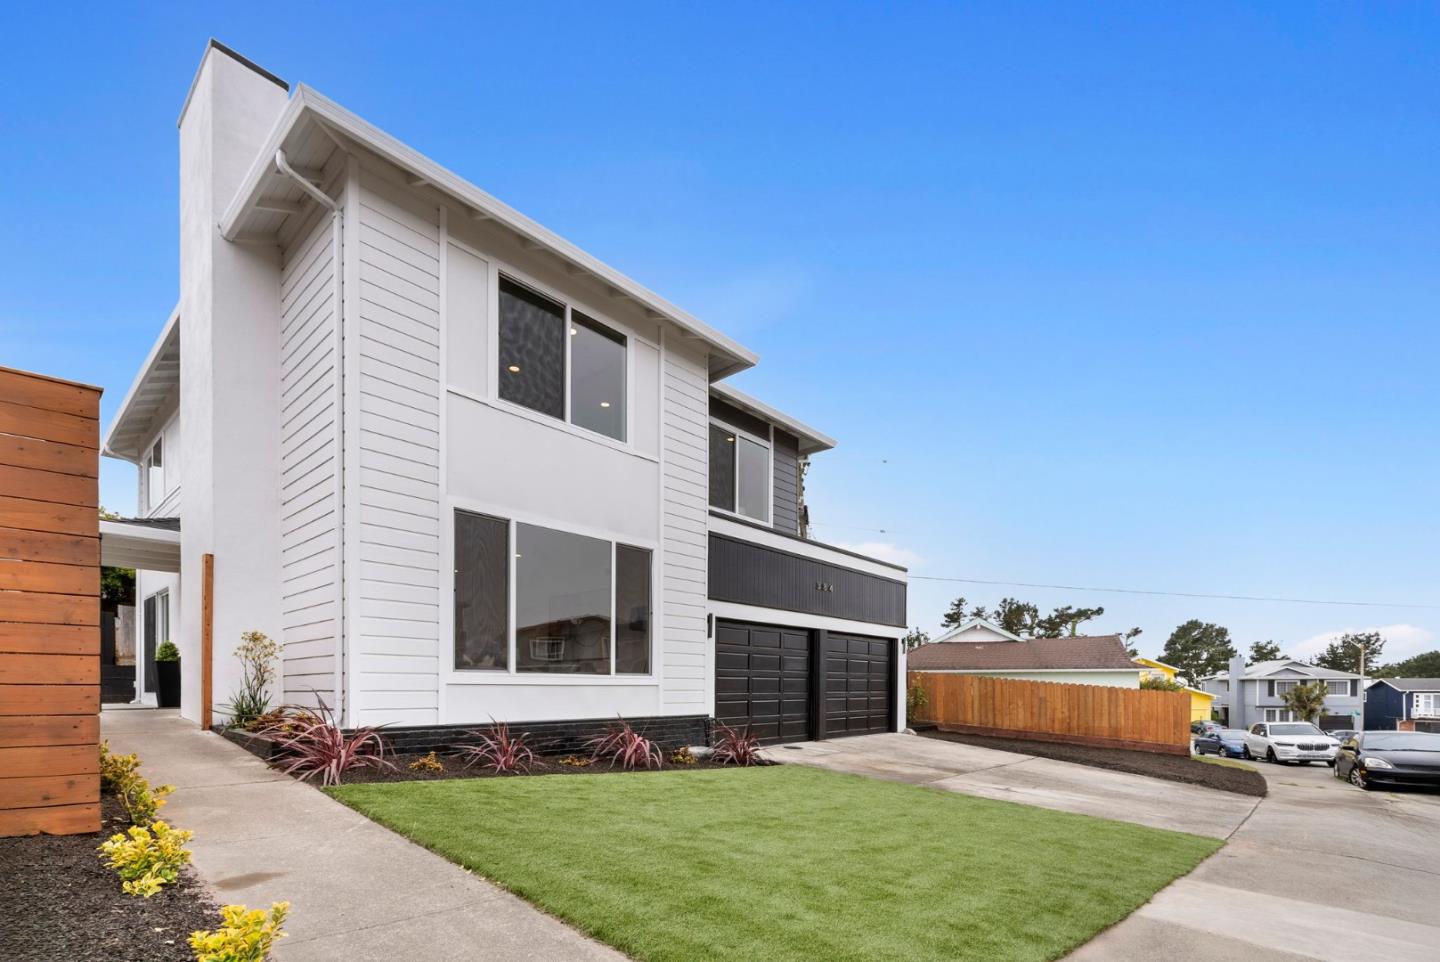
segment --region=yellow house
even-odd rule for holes
[[[1207,721],[1212,718],[1213,702],[1217,696],[1212,693],[1186,686],[1185,690],[1189,693],[1191,701],[1191,721]],[[1133,660],[1140,668],[1141,681],[1148,677],[1162,677],[1174,683],[1179,669],[1173,666],[1146,657],[1138,657]]]

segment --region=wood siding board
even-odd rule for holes
[[[0,560],[36,561],[89,566],[99,566],[99,536],[85,537],[0,527]]]
[[[99,590],[99,567],[52,563],[0,560],[0,591],[31,591],[64,594],[97,595]]]
[[[94,508],[98,508],[98,486],[95,478],[37,470],[0,463],[0,490],[10,496]]]
[[[90,478],[98,477],[98,449],[8,434],[0,434],[0,464],[18,467],[31,468]]]
[[[80,804],[0,810],[0,837],[45,834],[63,835],[96,833],[100,830],[100,806],[98,802]]]
[[[13,403],[38,409],[93,419],[97,418],[100,393],[98,389],[63,382],[10,369],[0,368],[0,396]]]
[[[89,751],[95,751],[98,760],[99,722],[97,715],[44,715],[40,716],[0,716],[0,749],[31,747],[46,748],[54,746],[84,746]]]
[[[95,447],[97,436],[97,421],[92,417],[84,417],[57,411],[50,411],[18,403],[8,397],[0,401],[0,434],[19,435],[91,448]]]

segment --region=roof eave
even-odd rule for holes
[[[653,319],[669,321],[691,336],[706,343],[712,351],[711,380],[754,366],[759,358],[754,352],[576,246],[304,84],[299,83],[220,221],[220,233],[228,240],[236,240],[243,217],[261,199],[266,177],[273,169],[275,153],[302,122],[311,117],[330,133],[347,137],[426,184],[518,235],[523,242],[528,242],[577,267],[641,306]]]
[[[179,309],[178,303],[169,316],[164,327],[156,339],[125,395],[102,441],[101,450],[102,455],[135,463],[139,463],[140,453],[117,450],[113,443],[117,432],[131,416],[135,399],[147,381],[152,375],[162,352],[179,323]]]
[[[810,426],[725,383],[713,383],[710,391],[741,408],[746,408],[763,419],[769,421],[795,435],[800,441],[800,454],[810,454],[832,449],[838,444],[835,440]]]

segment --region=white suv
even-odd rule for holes
[[[1312,761],[1323,761],[1333,766],[1340,743],[1309,722],[1275,722],[1254,724],[1245,735],[1245,757],[1263,759],[1270,762],[1307,764]]]

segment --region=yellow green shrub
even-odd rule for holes
[[[289,908],[289,902],[275,902],[268,913],[260,909],[250,910],[242,905],[228,905],[221,908],[222,926],[214,931],[195,931],[188,942],[196,954],[196,962],[263,962],[278,939],[286,935],[281,929]]]
[[[135,775],[139,765],[139,760],[136,754],[117,755],[110,752],[107,739],[99,745],[101,784],[102,790],[117,791],[120,784]]]
[[[109,866],[117,871],[122,881],[122,889],[126,894],[139,895],[148,898],[156,893],[165,885],[174,883],[181,867],[191,859],[191,852],[183,846],[192,838],[193,832],[171,829],[164,821],[156,821],[149,826],[132,826],[126,833],[114,835],[98,848]]]
[[[408,767],[412,772],[438,774],[445,771],[443,763],[439,760],[435,751],[431,752],[411,762]]]
[[[109,751],[108,740],[100,744],[101,789],[114,792],[133,825],[148,825],[155,817],[159,808],[165,804],[165,796],[175,791],[173,785],[163,785],[152,788],[147,780],[139,774],[139,760],[136,754],[116,755]]]

